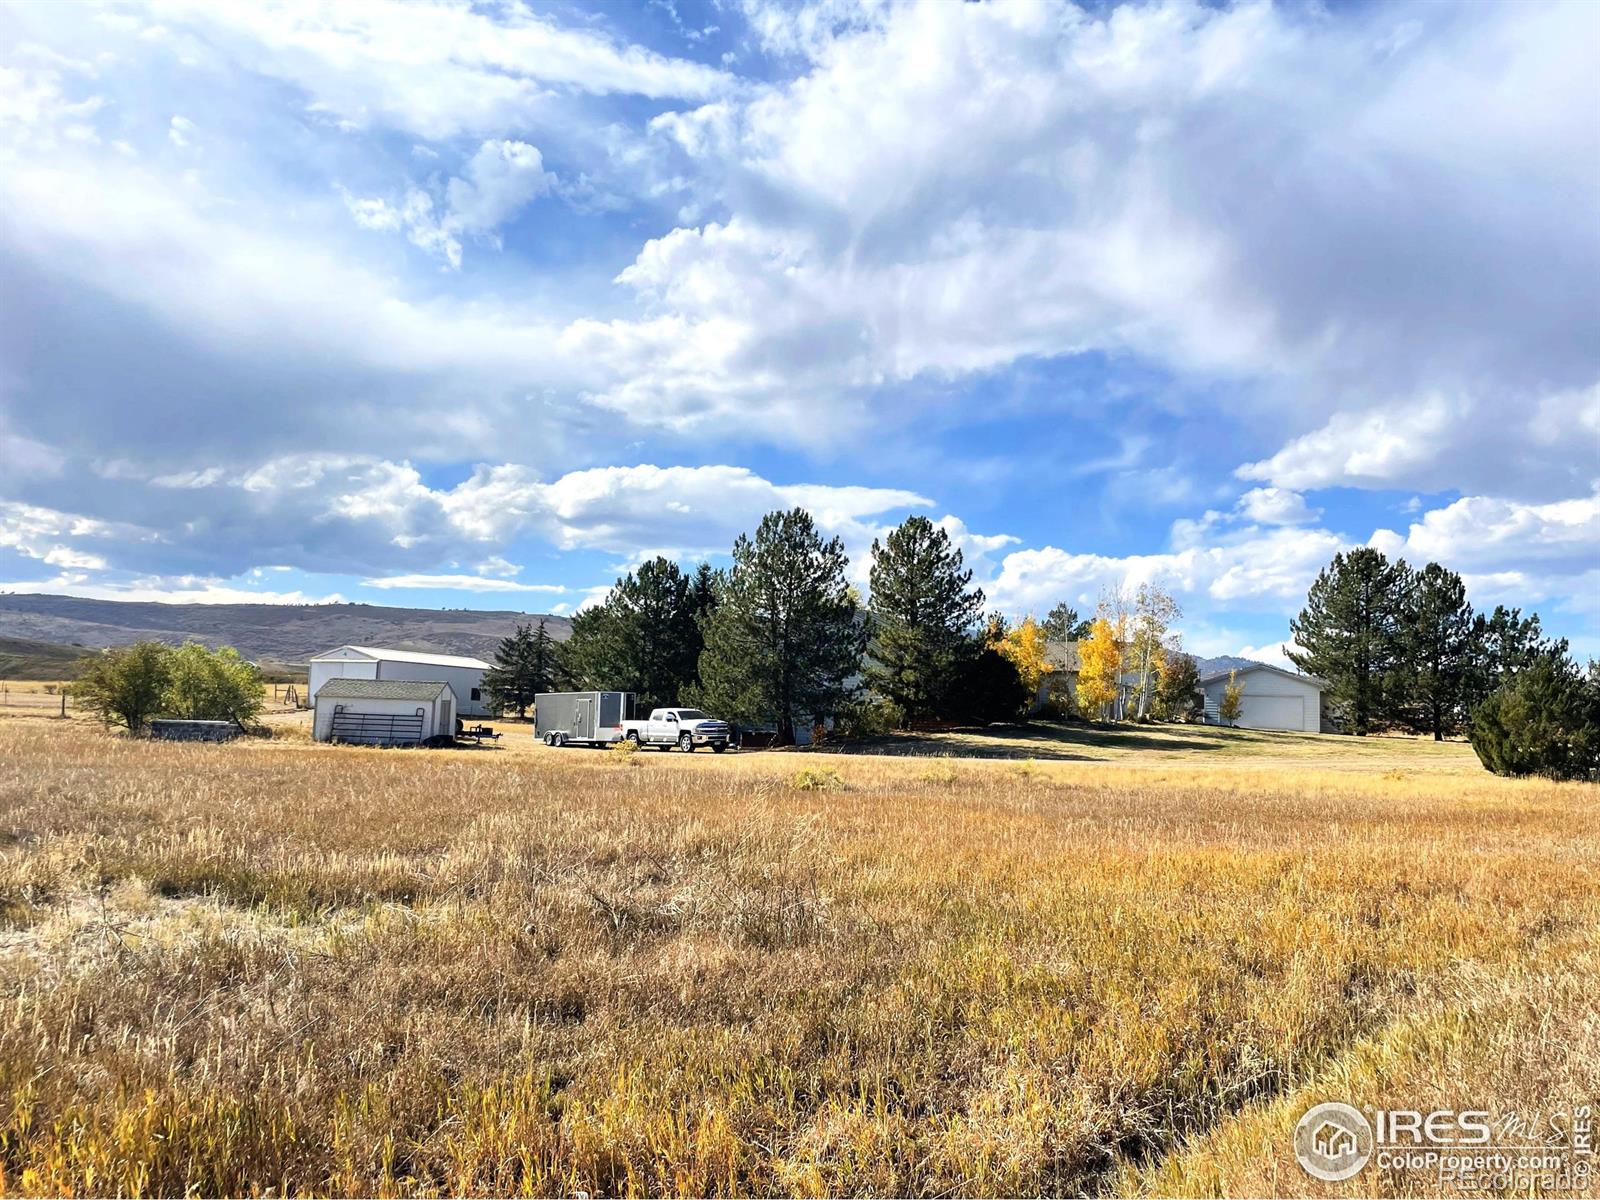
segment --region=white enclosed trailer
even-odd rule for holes
[[[631,711],[634,695],[624,692],[586,691],[578,692],[537,694],[535,702],[535,735],[549,745],[605,745],[623,739],[623,726]]]
[[[325,683],[314,695],[313,733],[316,740],[373,745],[414,745],[454,737],[457,711],[451,687],[441,682],[335,678]]]
[[[388,681],[444,682],[454,692],[456,712],[463,716],[481,716],[489,713],[483,698],[482,679],[490,664],[475,658],[375,647],[347,645],[316,655],[309,660],[308,691],[313,698],[328,680],[338,678],[349,678]]]

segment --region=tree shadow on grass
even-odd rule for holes
[[[1042,723],[954,729],[937,736],[913,732],[871,738],[849,743],[835,743],[819,748],[831,752],[913,757],[966,757],[975,758],[1106,761],[1093,750],[1166,753],[1221,750],[1229,747],[1231,730],[1192,726],[1165,726],[1159,734],[1140,727]]]

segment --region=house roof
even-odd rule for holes
[[[491,665],[473,657],[455,656],[386,648],[346,645],[314,656],[309,660],[313,662],[330,659],[344,651],[352,651],[374,660],[404,662],[420,664],[462,668],[489,669]]]
[[[1075,672],[1081,670],[1081,661],[1077,641],[1048,640],[1046,646],[1046,658],[1056,669],[1068,672]]]
[[[1319,689],[1326,690],[1329,685],[1323,680],[1317,677],[1290,671],[1269,664],[1259,663],[1237,669],[1237,674],[1242,675],[1265,671],[1309,684]],[[1210,673],[1201,677],[1199,682],[1202,686],[1209,683],[1227,678],[1232,672],[1225,670]]]
[[[315,699],[369,699],[431,701],[437,700],[441,694],[450,690],[448,683],[432,681],[406,681],[372,680],[352,678],[336,678],[328,681],[316,692]]]

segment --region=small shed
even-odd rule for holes
[[[375,745],[414,745],[455,736],[456,704],[450,685],[440,682],[333,678],[324,683],[314,696],[313,734],[316,740]]]
[[[338,678],[388,681],[445,682],[453,689],[457,713],[466,716],[486,715],[489,711],[483,696],[482,679],[490,664],[476,658],[388,648],[346,645],[312,656],[308,666],[308,691],[314,697],[326,682]]]
[[[1294,673],[1266,664],[1256,664],[1236,670],[1237,679],[1242,688],[1240,714],[1235,724],[1243,728],[1319,733],[1323,728],[1322,697],[1327,685],[1315,677]],[[1223,724],[1218,709],[1231,673],[1224,671],[1207,675],[1200,680],[1200,688],[1204,695],[1206,721]]]

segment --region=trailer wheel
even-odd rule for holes
[[[692,753],[694,749],[692,735],[687,732],[682,732],[678,740],[678,743],[681,750],[687,753]]]
[[[556,747],[563,748],[567,745],[568,739],[566,733],[560,732],[555,735],[556,739]]]

